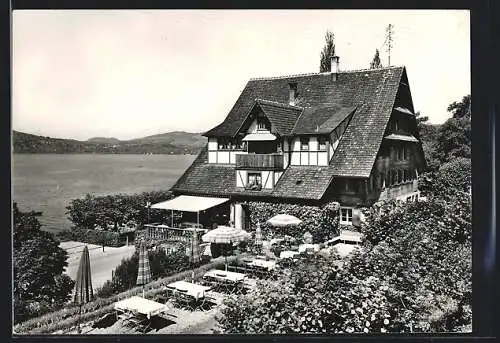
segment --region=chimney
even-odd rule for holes
[[[332,80],[336,81],[338,77],[339,69],[339,56],[332,56],[331,59],[331,68]]]
[[[295,105],[297,94],[297,83],[289,83],[289,104],[291,105]]]

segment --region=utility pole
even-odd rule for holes
[[[390,23],[386,29],[386,40],[387,44],[388,60],[388,66],[390,66],[390,58],[392,46],[393,37],[392,39],[394,25],[391,24]]]

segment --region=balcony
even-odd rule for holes
[[[283,155],[281,153],[261,154],[253,154],[251,153],[247,154],[236,154],[236,169],[247,169],[270,170],[282,170],[284,165],[283,159]]]

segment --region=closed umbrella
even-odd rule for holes
[[[199,262],[201,258],[200,253],[200,249],[197,231],[193,229],[193,234],[191,239],[191,243],[190,252],[189,258],[192,263],[193,270],[192,271],[192,278],[194,281],[194,272],[195,264]]]
[[[257,245],[261,245],[263,244],[262,240],[262,233],[259,222],[257,225],[255,233],[255,244]]]
[[[87,246],[85,246],[82,252],[82,254],[77,272],[75,287],[74,300],[75,303],[79,304],[80,308],[80,316],[81,314],[81,306],[85,303],[90,302],[93,298],[93,291],[91,279],[91,275],[90,260],[89,251]],[[78,325],[78,333],[80,333],[80,325]]]
[[[250,238],[250,234],[244,230],[233,227],[225,226],[218,226],[217,228],[208,232],[201,237],[204,242],[217,243],[229,244],[236,243],[246,241]],[[225,254],[225,267],[227,272],[227,254]]]
[[[136,285],[143,285],[143,297],[145,297],[145,291],[144,286],[151,281],[151,276],[150,265],[148,256],[148,252],[144,241],[140,242],[139,250],[138,273]]]

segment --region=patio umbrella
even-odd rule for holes
[[[195,264],[199,262],[201,258],[200,253],[200,249],[198,237],[196,230],[193,230],[193,234],[191,240],[190,255],[189,257],[192,263],[193,270],[192,271],[192,278],[194,281],[194,272]]]
[[[145,296],[145,291],[144,286],[151,281],[150,262],[149,264],[148,252],[144,241],[140,242],[139,250],[138,273],[136,285],[143,285],[143,299]]]
[[[255,233],[255,244],[258,245],[262,245],[262,233],[259,222],[257,225]]]
[[[75,287],[74,300],[75,303],[79,304],[80,310],[80,316],[81,314],[81,306],[86,303],[92,300],[93,296],[93,291],[91,279],[91,273],[89,251],[87,246],[85,246],[82,252],[82,254],[77,272]],[[78,323],[78,333],[80,333],[80,326]]]
[[[302,221],[296,217],[291,215],[285,214],[278,214],[268,220],[267,219],[267,223],[275,227],[283,227],[296,226],[303,222]]]
[[[229,244],[236,243],[246,241],[250,238],[250,234],[244,230],[233,227],[225,226],[218,226],[217,228],[212,230],[208,232],[201,237],[204,242],[217,243]],[[227,272],[227,254],[224,254],[226,263],[224,264]]]

